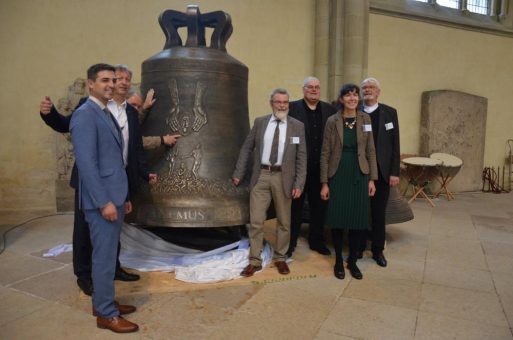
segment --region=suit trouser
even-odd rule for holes
[[[92,256],[92,245],[91,243],[89,226],[82,211],[79,207],[79,203],[78,190],[75,190],[74,214],[73,237],[72,243],[73,245],[73,267],[74,273],[79,280],[91,280],[92,262],[91,258]],[[116,269],[120,268],[119,258],[120,244],[118,244],[117,258],[116,263]]]
[[[371,199],[371,227],[372,253],[379,253],[384,250],[385,240],[385,215],[390,189],[388,181],[384,181],[380,176],[378,180],[374,181],[376,189],[376,193]]]
[[[250,249],[249,260],[250,264],[257,266],[261,265],[262,260],[261,255],[264,237],[264,222],[266,218],[266,213],[272,199],[274,202],[277,218],[276,237],[276,245],[273,258],[279,261],[284,261],[289,246],[290,236],[290,225],[291,199],[285,196],[283,188],[281,172],[273,172],[262,169],[259,178],[250,193],[250,224],[248,228],[248,233],[250,240]]]
[[[309,238],[308,238],[310,246],[316,246],[325,243],[324,238],[324,225],[327,201],[321,200],[320,195],[321,188],[320,177],[320,168],[318,165],[317,167],[308,169],[304,191],[300,198],[292,200],[291,227],[291,234],[290,247],[296,248],[297,242],[300,232],[303,208],[304,206],[305,197],[308,196],[309,211],[310,215],[309,232]]]
[[[124,218],[124,206],[117,207],[118,217],[116,221],[112,222],[105,220],[102,216],[99,209],[89,210],[85,210],[85,217],[89,224],[91,242],[93,247],[92,258],[92,277],[94,289],[92,297],[93,305],[100,316],[108,318],[119,315],[119,312],[114,303],[115,291],[114,280],[116,268],[117,249],[118,247],[121,228]]]

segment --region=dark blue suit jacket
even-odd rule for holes
[[[147,166],[145,155],[142,143],[142,137],[138,117],[138,112],[132,105],[127,104],[126,112],[128,121],[129,131],[128,159],[127,170],[130,194],[134,194],[137,190],[137,184],[138,176],[149,181],[149,172]],[[70,123],[73,113],[68,116],[61,115],[53,105],[50,113],[46,115],[41,114],[41,117],[47,125],[57,132],[66,133],[70,131]],[[74,189],[78,189],[78,171],[75,163],[73,167],[70,184]],[[87,101],[87,97],[81,99],[75,110]]]

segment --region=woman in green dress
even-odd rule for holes
[[[342,254],[343,234],[344,230],[348,230],[349,255],[347,262],[347,267],[354,279],[362,279],[363,275],[357,266],[357,255],[365,229],[369,229],[369,196],[373,196],[375,192],[374,180],[377,179],[377,170],[371,120],[367,114],[357,110],[359,103],[359,87],[353,84],[344,84],[340,90],[339,99],[341,109],[327,120],[325,128],[321,157],[321,182],[322,186],[320,195],[323,200],[329,200],[326,218],[326,223],[331,229],[336,258],[334,269],[334,275],[341,280],[345,277]]]

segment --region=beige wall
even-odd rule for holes
[[[139,2],[126,0],[54,0],[50,2],[33,0],[1,0],[0,5],[0,100],[2,104],[0,111],[0,211],[24,209],[55,209],[54,181],[57,175],[55,169],[54,133],[39,119],[38,108],[42,96],[49,95],[55,101],[64,95],[67,87],[77,77],[84,77],[86,68],[95,62],[126,63],[133,68],[136,82],[140,81],[140,64],[147,58],[162,50],[165,39],[156,18],[163,10],[170,9],[184,11],[189,1],[165,0]],[[280,86],[289,88],[294,97],[300,96],[303,77],[313,71],[313,37],[314,3],[310,0],[265,0],[253,1],[225,0],[221,1],[195,1],[203,13],[222,9],[231,15],[234,32],[227,45],[228,52],[249,67],[249,105],[251,118],[269,112],[268,95],[273,88]]]
[[[77,77],[83,76],[87,67],[96,62],[125,63],[133,68],[136,82],[140,81],[140,66],[142,61],[161,50],[164,43],[164,36],[157,22],[158,15],[165,9],[184,10],[189,1],[163,0],[140,2],[125,0],[55,0],[51,2],[32,0],[1,0],[0,5],[0,102],[0,144],[0,211],[25,209],[38,210],[55,208],[55,135],[41,120],[37,112],[40,100],[46,94],[56,100],[63,96],[67,87]],[[506,138],[513,138],[513,119],[510,105],[513,87],[513,39],[374,14],[370,15],[368,72],[382,81],[382,100],[398,109],[400,117],[402,153],[417,153],[419,145],[420,100],[422,91],[440,89],[453,89],[487,97],[489,101],[485,155],[485,164],[502,165]],[[301,97],[301,79],[313,72],[315,0],[261,0],[255,1],[223,0],[219,1],[196,1],[203,13],[221,9],[231,14],[234,32],[227,45],[228,52],[249,67],[249,105],[251,119],[268,111],[268,94],[273,87],[282,86],[290,90],[293,98]]]
[[[513,138],[513,110],[511,106],[511,99],[513,95],[513,38],[498,36],[380,15],[371,15],[369,35],[369,74],[379,79],[382,86],[382,101],[398,108],[401,131],[401,153],[417,153],[419,149],[419,135],[421,96],[423,91],[446,89],[461,91],[488,98],[488,115],[486,124],[485,165],[495,166],[504,165],[506,139]]]

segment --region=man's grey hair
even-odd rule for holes
[[[313,76],[309,76],[305,78],[303,82],[303,87],[307,86],[308,83],[314,81],[319,82],[320,84],[320,80],[317,78]]]
[[[114,65],[115,70],[118,71],[127,72],[131,78],[133,74],[132,72],[127,65],[123,64],[118,64]]]
[[[379,89],[381,89],[379,81],[375,78],[373,77],[369,77],[363,80],[361,85],[363,86],[365,83],[370,82],[374,83],[377,87]]]
[[[287,90],[283,88],[275,88],[277,89],[273,90],[270,96],[270,100],[271,102],[276,94],[280,94],[287,95],[290,99],[290,96]]]

